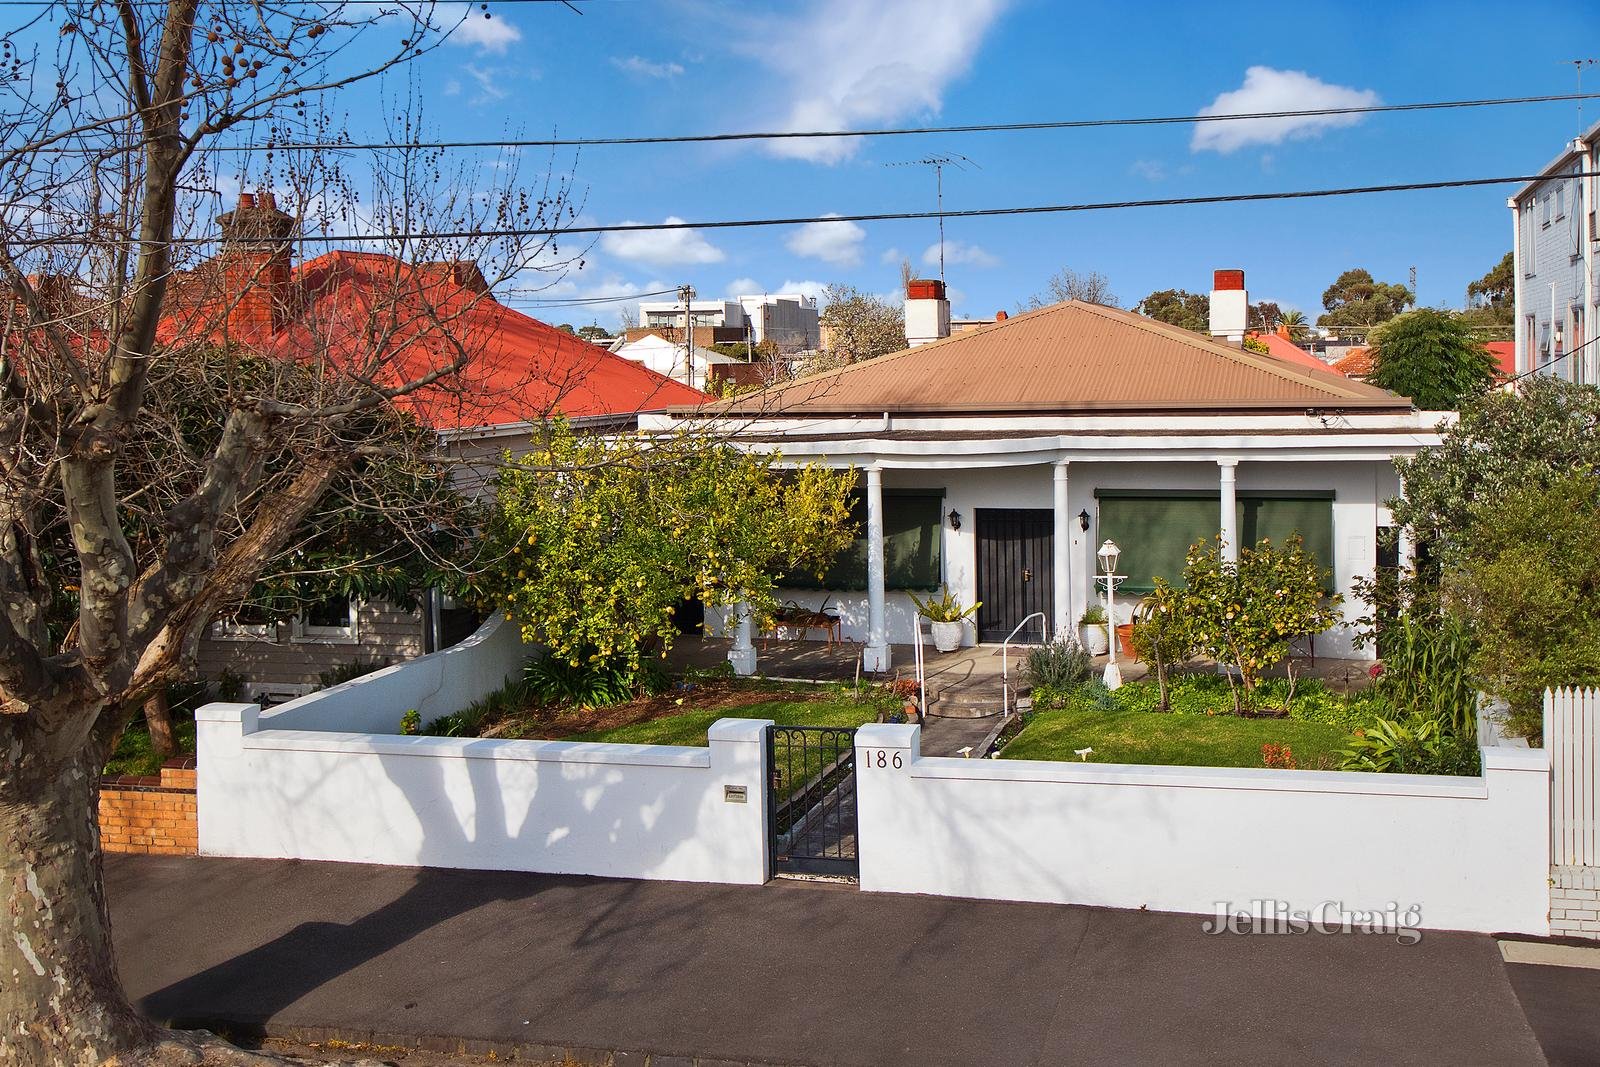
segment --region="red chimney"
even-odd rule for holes
[[[995,321],[998,322],[1005,321],[1008,317],[1008,313],[1004,310],[998,310],[995,315]]]
[[[907,299],[914,300],[943,300],[945,296],[945,286],[941,280],[933,279],[910,280],[907,284]]]
[[[229,309],[225,331],[227,339],[246,344],[262,343],[285,324],[291,277],[291,239],[295,224],[293,218],[277,209],[273,193],[264,190],[258,195],[241,192],[236,209],[217,218],[222,230],[222,250],[218,258],[222,291],[214,296]]]
[[[1244,270],[1223,269],[1214,271],[1214,277],[1213,290],[1219,291],[1244,290]]]

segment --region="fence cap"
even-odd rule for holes
[[[860,748],[910,749],[920,746],[920,724],[869,723],[858,728],[855,737],[855,747]]]
[[[259,717],[261,706],[256,703],[212,702],[200,706],[195,713],[196,722],[210,722],[242,724],[248,720],[254,720]]]
[[[773,725],[773,720],[765,719],[747,719],[730,717],[720,719],[713,723],[708,730],[708,741],[717,742],[759,743],[763,741],[767,727]]]
[[[1521,748],[1504,745],[1482,747],[1482,764],[1485,771],[1492,769],[1541,771],[1548,772],[1551,766],[1550,751],[1546,749]]]

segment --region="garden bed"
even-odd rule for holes
[[[1257,715],[1235,716],[1227,680],[1211,675],[1190,675],[1173,680],[1169,711],[1158,710],[1158,689],[1154,682],[1132,682],[1113,692],[1091,682],[1063,695],[1036,691],[1035,708],[1022,730],[1001,749],[997,758],[1069,761],[1085,760],[1078,751],[1088,748],[1086,762],[1194,766],[1265,767],[1264,746],[1287,746],[1293,766],[1303,769],[1338,769],[1357,729],[1372,718],[1370,703],[1365,695],[1340,696],[1316,681],[1299,683],[1291,700],[1287,682],[1265,682],[1257,691]]]

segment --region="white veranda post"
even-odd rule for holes
[[[1053,594],[1054,634],[1066,635],[1072,633],[1071,582],[1071,526],[1068,460],[1055,462],[1053,470]]]
[[[1220,520],[1219,529],[1224,544],[1223,559],[1232,562],[1237,562],[1239,547],[1238,543],[1236,477],[1238,460],[1233,459],[1218,460],[1220,479]]]
[[[864,670],[874,672],[888,671],[891,659],[886,633],[884,524],[882,470],[874,465],[867,469],[867,568],[868,604],[867,637],[862,664]]]

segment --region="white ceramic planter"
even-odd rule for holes
[[[1085,651],[1092,656],[1106,655],[1109,650],[1109,642],[1106,624],[1086,624],[1079,627],[1080,641]]]
[[[934,646],[940,652],[951,652],[957,650],[961,645],[964,627],[961,622],[945,622],[933,621],[930,625]]]

